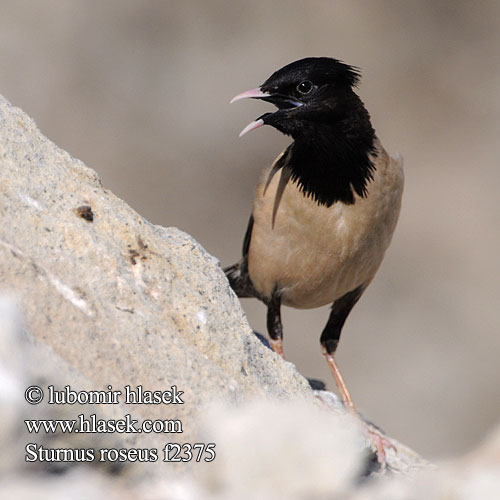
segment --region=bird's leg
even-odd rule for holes
[[[377,429],[367,423],[362,419],[353,402],[344,380],[334,358],[333,354],[328,352],[325,347],[323,349],[323,355],[324,355],[330,370],[334,378],[343,403],[347,410],[358,418],[361,422],[364,430],[376,449],[377,458],[382,470],[384,470],[386,466],[386,449],[389,448],[396,450],[395,446]]]
[[[341,331],[346,319],[352,308],[359,299],[365,288],[361,286],[354,290],[346,294],[334,302],[327,324],[324,329],[321,336],[321,343],[323,347],[323,354],[337,386],[342,401],[347,410],[360,419],[366,433],[376,448],[378,460],[383,471],[386,464],[386,457],[385,448],[391,448],[395,449],[394,445],[376,429],[368,424],[362,419],[353,402],[344,380],[336,362],[334,356],[340,337]]]
[[[342,328],[349,313],[363,292],[363,288],[359,287],[338,299],[333,303],[330,315],[327,323],[322,333],[320,341],[323,347],[323,354],[334,379],[345,407],[350,411],[357,413],[351,397],[343,378],[334,358],[334,354],[338,345]]]
[[[354,408],[352,401],[346,387],[345,383],[335,362],[334,355],[338,345],[342,328],[348,315],[363,293],[365,286],[362,285],[339,298],[333,303],[330,315],[327,323],[322,333],[320,340],[323,347],[323,353],[336,383],[343,401],[346,406]]]
[[[279,295],[274,292],[267,304],[267,327],[270,338],[270,344],[274,352],[275,352],[285,359],[283,348],[283,331],[280,312],[281,300]]]
[[[356,409],[341,373],[336,363],[334,356],[327,351],[326,348],[323,348],[323,354],[339,391],[342,401],[345,407],[350,411],[357,413]]]

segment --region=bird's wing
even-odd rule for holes
[[[248,256],[254,223],[254,217],[252,213],[249,220],[243,243],[242,254],[242,259],[235,264],[223,269],[229,281],[232,288],[238,297],[255,297],[264,300],[256,290],[249,276],[248,269]],[[288,166],[288,162],[291,150],[291,146],[289,146],[279,155],[273,164],[266,183],[266,189],[269,184],[276,173],[281,169],[280,186],[276,195],[273,213],[273,226],[277,210],[279,206],[282,194],[290,177],[290,172]]]
[[[243,257],[243,258],[247,258],[249,250],[252,232],[254,221],[253,213],[249,219],[249,220],[243,243],[242,253]]]

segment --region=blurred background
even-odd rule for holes
[[[405,157],[406,187],[399,226],[380,272],[346,322],[337,357],[358,409],[388,432],[429,458],[447,457],[469,450],[500,417],[500,169],[500,3],[496,1],[434,0],[254,1],[190,0],[183,1],[83,0],[3,0],[0,7],[0,93],[33,117],[45,135],[98,172],[106,186],[154,224],[175,226],[189,233],[226,266],[239,259],[258,173],[287,145],[289,140],[267,126],[238,140],[238,133],[246,124],[270,108],[268,104],[254,101],[228,105],[235,93],[257,86],[282,65],[306,56],[331,56],[362,68],[363,77],[359,92],[372,116],[373,124],[386,149]],[[329,310],[296,311],[284,308],[285,353],[304,375],[323,379],[331,389],[334,385],[320,353],[319,338]],[[242,301],[252,327],[265,332],[265,309],[256,300]]]

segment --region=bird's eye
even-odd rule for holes
[[[297,85],[297,91],[302,94],[307,94],[312,91],[313,85],[310,81],[309,81],[303,81]]]

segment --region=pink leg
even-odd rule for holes
[[[284,359],[285,359],[283,347],[283,343],[282,338],[275,339],[277,340],[270,339],[270,344],[273,351],[279,355]]]
[[[344,380],[333,356],[324,349],[323,353],[337,386],[343,403],[347,410],[357,416],[362,422],[365,432],[372,442],[376,449],[377,457],[383,471],[386,466],[386,448],[391,448],[396,450],[395,446],[377,430],[373,428],[363,421],[354,405]]]

